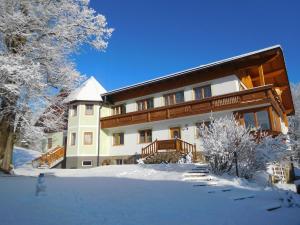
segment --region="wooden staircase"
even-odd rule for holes
[[[185,156],[190,153],[192,154],[192,159],[194,163],[197,160],[196,147],[195,145],[189,143],[177,138],[178,139],[160,140],[156,140],[147,146],[143,148],[142,147],[142,152],[141,156],[144,160],[145,164],[166,162],[171,163],[176,163],[180,158]]]
[[[49,151],[37,158],[32,161],[32,164],[34,168],[52,168],[64,160],[65,154],[65,148],[60,146],[58,146]]]

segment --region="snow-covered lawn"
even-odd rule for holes
[[[97,168],[59,170],[61,169],[45,170],[33,169],[26,165],[15,170],[16,174],[21,176],[9,177],[0,177],[0,211],[1,225],[15,225],[19,224],[28,225],[68,224],[73,225],[81,224],[96,225],[117,225],[121,224],[136,225],[173,225],[177,224],[194,225],[204,224],[225,225],[264,224],[281,225],[285,224],[292,225],[300,224],[300,207],[289,208],[285,207],[272,211],[267,211],[266,208],[280,205],[280,193],[269,188],[265,189],[238,179],[209,176],[199,180],[184,180],[184,174],[192,169],[196,165],[136,165],[108,166]],[[36,176],[41,172],[46,172],[46,196],[35,196]],[[209,185],[211,186],[194,186],[195,184]],[[238,198],[246,198],[242,200],[234,200]],[[207,182],[207,178],[213,179]]]

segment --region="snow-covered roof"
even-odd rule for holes
[[[202,65],[192,68],[174,73],[166,75],[153,79],[149,80],[139,83],[127,86],[117,89],[107,92],[102,96],[104,96],[113,94],[128,90],[134,88],[139,87],[153,83],[175,77],[180,76],[184,74],[208,68],[239,59],[241,59],[249,56],[276,49],[281,49],[281,45],[275,45],[273,46],[255,51],[250,52],[229,58],[218,61],[215,62]]]
[[[102,99],[101,95],[107,92],[101,84],[92,76],[87,80],[79,87],[70,93],[70,94],[65,100],[65,102],[82,101],[102,101]]]

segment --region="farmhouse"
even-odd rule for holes
[[[211,117],[222,117],[234,112],[243,125],[261,129],[273,134],[286,133],[288,124],[287,116],[294,114],[294,108],[282,49],[279,45],[208,64],[111,91],[107,91],[93,76],[71,93],[65,100],[69,107],[67,129],[60,131],[49,133],[44,145],[47,152],[43,160],[50,168],[62,164],[67,168],[76,168],[98,166],[110,164],[126,164],[135,163],[138,158],[146,158],[154,155],[158,152],[173,152],[179,156],[191,152],[195,161],[201,157],[201,136],[198,131],[200,124],[209,122]]]

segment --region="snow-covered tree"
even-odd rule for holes
[[[78,53],[81,45],[86,44],[99,50],[104,50],[107,46],[107,40],[112,33],[112,29],[107,28],[106,20],[104,16],[98,14],[90,8],[88,0],[2,0],[0,4],[0,169],[8,171],[10,167],[13,145],[18,136],[26,137],[30,134],[40,133],[34,125],[38,117],[44,109],[56,101],[54,96],[63,91],[67,92],[77,85],[82,79],[72,60],[72,54]],[[48,112],[47,122],[42,124],[54,128],[62,118],[60,113],[55,113],[55,107],[52,107],[54,113]]]
[[[296,83],[298,84],[291,84],[291,88],[294,105],[295,111],[295,115],[289,117],[289,135],[292,148],[293,158],[296,162],[300,163],[300,83]]]
[[[282,136],[279,136],[275,138],[268,136],[265,133],[258,131],[254,133],[251,130],[240,124],[233,114],[229,116],[216,119],[211,118],[211,122],[209,126],[207,126],[203,123],[200,127],[200,134],[201,134],[204,153],[208,156],[210,165],[213,173],[220,175],[224,173],[236,174],[236,160],[239,176],[249,178],[253,175],[256,170],[265,169],[265,167],[268,162],[276,160],[282,157],[286,149],[286,145]]]

